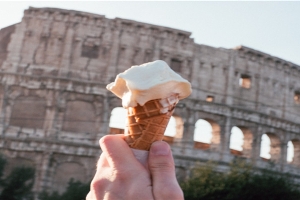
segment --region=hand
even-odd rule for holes
[[[174,163],[170,148],[167,143],[160,141],[153,143],[150,149],[148,163],[149,171],[140,163],[135,158],[131,150],[125,141],[123,135],[107,135],[100,139],[100,146],[103,151],[98,161],[96,173],[92,181],[90,191],[86,199],[89,200],[152,200],[183,200],[183,193],[176,179]]]

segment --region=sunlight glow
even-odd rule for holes
[[[234,127],[233,126],[231,130],[230,143],[230,149],[239,150],[237,151],[241,151],[243,150],[243,146],[242,148],[244,141],[244,135],[241,129],[235,126]]]
[[[174,137],[176,134],[176,121],[174,117],[172,115],[171,117],[168,124],[164,134],[166,136]]]
[[[287,162],[292,162],[294,158],[294,146],[292,142],[293,141],[289,141],[287,145]]]
[[[270,152],[271,149],[270,144],[271,146],[271,141],[269,137],[270,136],[268,136],[265,134],[263,134],[262,137],[261,142],[260,157],[268,159],[272,158],[271,157]]]
[[[196,122],[195,126],[194,137],[194,141],[199,142],[206,143],[210,144],[211,143],[212,135],[212,128],[211,124],[207,121],[202,119],[200,119]]]
[[[127,118],[127,113],[126,109],[125,109],[122,107],[117,107],[112,110],[109,124],[109,127],[123,129],[125,129]]]

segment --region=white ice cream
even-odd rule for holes
[[[147,63],[137,66],[133,66],[129,69],[124,72],[117,75],[115,81],[107,85],[107,89],[114,93],[117,96],[122,99],[122,104],[124,108],[134,107],[138,104],[142,106],[148,101],[155,99],[160,99],[168,97],[173,94],[178,94],[180,99],[185,98],[191,94],[191,86],[189,82],[176,73],[169,67],[167,63],[161,60],[156,61]]]

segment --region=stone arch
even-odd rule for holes
[[[86,169],[81,164],[74,162],[64,162],[59,164],[58,164],[55,169],[52,184],[52,190],[61,193],[63,193],[68,185],[68,183],[72,177],[74,181],[81,181],[79,182],[85,183],[86,181]]]
[[[5,177],[9,175],[14,168],[19,167],[28,167],[35,168],[35,164],[34,161],[31,160],[26,158],[20,157],[11,158],[9,157],[5,157],[6,161],[5,170],[4,168],[4,173],[3,173]]]
[[[287,159],[289,159],[289,153],[290,153],[294,154],[292,155],[292,159],[290,160],[286,160],[290,163],[295,165],[300,166],[300,140],[296,139],[292,139],[288,142]],[[292,148],[289,144],[289,142],[292,146]],[[291,151],[293,152],[288,152]]]
[[[171,116],[170,120],[165,132],[164,138],[163,140],[169,143],[173,143],[174,139],[181,139],[183,135],[183,131],[184,127],[183,125],[184,123],[181,117],[177,116],[178,115],[175,115]]]
[[[264,159],[268,160],[270,159],[275,161],[279,161],[280,157],[281,148],[280,144],[280,140],[278,136],[276,134],[272,133],[266,133],[262,135],[261,148],[260,156]],[[264,149],[269,150],[269,156],[263,154]],[[264,144],[265,141],[269,141],[267,142]],[[269,145],[268,147],[268,143],[270,143]]]
[[[124,130],[126,126],[127,114],[127,110],[122,107],[116,107],[112,110],[109,123],[110,130],[110,134],[124,134]]]
[[[63,125],[62,129],[63,131],[79,133],[93,133],[97,132],[96,127],[96,115],[95,110],[93,104],[85,101],[68,101],[66,105],[66,110],[64,116]]]
[[[246,157],[251,157],[252,146],[253,140],[253,135],[249,128],[240,126],[235,126],[231,128],[230,143],[230,150],[233,155],[242,155]]]
[[[36,96],[21,96],[14,100],[14,104],[13,105],[9,124],[13,126],[23,127],[30,128],[43,129],[46,111],[46,100],[43,98]]]
[[[205,149],[214,148],[212,149],[218,148],[218,147],[220,143],[220,126],[214,120],[208,119],[200,119],[195,123],[194,138],[194,148],[201,149]]]

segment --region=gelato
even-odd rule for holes
[[[125,129],[126,141],[132,149],[149,150],[152,143],[155,141],[163,139],[164,133],[175,107],[179,100],[185,98],[191,94],[191,87],[190,83],[172,70],[165,61],[158,60],[156,61],[147,63],[137,66],[133,66],[124,72],[117,75],[115,81],[107,85],[107,89],[114,93],[117,96],[122,99],[122,106],[128,110],[128,120],[127,129]]]

